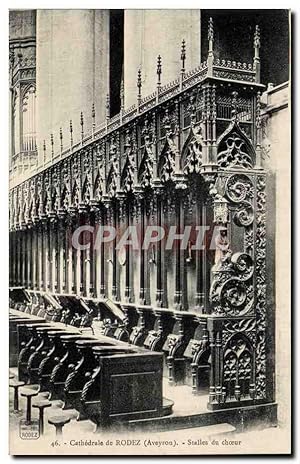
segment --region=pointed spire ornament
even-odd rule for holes
[[[157,60],[157,74],[158,78],[157,83],[157,87],[160,88],[161,84],[162,65],[162,60],[160,55],[158,55]]]
[[[181,73],[184,74],[185,72],[185,68],[186,52],[186,48],[185,41],[183,38],[181,48],[181,62],[182,66],[181,69]]]
[[[213,21],[212,17],[209,18],[208,29],[208,39],[210,43],[211,41],[211,44],[214,40],[214,32]]]
[[[51,151],[51,157],[53,160],[54,156],[54,138],[52,132],[50,135]]]
[[[260,81],[260,57],[259,50],[261,45],[260,36],[260,29],[258,25],[256,25],[254,36],[254,41],[253,45],[254,47],[254,53],[253,66],[254,70],[256,73],[256,82],[259,83]]]
[[[140,103],[141,99],[141,92],[142,84],[141,75],[141,71],[139,68],[138,72],[137,81],[138,95],[137,99],[138,97],[138,104]]]
[[[106,119],[109,120],[110,118],[110,97],[108,93],[106,96]]]
[[[231,112],[232,118],[232,120],[238,121],[237,106],[237,100],[238,92],[234,91],[232,93],[232,103],[231,101],[232,108]]]
[[[63,148],[63,137],[62,128],[60,128],[60,148],[62,154]]]
[[[208,55],[207,59],[208,75],[210,77],[212,77],[213,73],[213,67],[214,55],[213,50],[214,34],[213,21],[211,17],[209,18],[208,31]]]
[[[80,117],[81,133],[81,139],[83,142],[84,134],[84,123],[83,112],[80,113]]]
[[[121,109],[121,113],[124,109],[124,80],[122,79],[120,87],[120,99]]]
[[[45,165],[46,159],[46,142],[44,139],[43,144],[43,162]]]
[[[254,36],[254,47],[255,49],[259,49],[260,47],[260,29],[258,25],[256,25]]]
[[[94,135],[95,129],[95,106],[93,102],[92,107],[92,132]]]
[[[72,148],[73,145],[73,131],[72,120],[70,120],[70,127],[69,125],[70,131],[70,144]]]

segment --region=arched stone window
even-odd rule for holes
[[[36,151],[36,98],[35,87],[34,85],[30,85],[25,92],[23,96],[22,103],[22,151]]]

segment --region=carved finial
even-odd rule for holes
[[[261,43],[260,42],[260,29],[258,25],[256,25],[254,36],[254,55],[253,66],[256,73],[256,82],[260,83],[260,60],[259,51]]]
[[[108,93],[106,96],[106,119],[109,120],[110,118],[110,97]]]
[[[131,140],[128,128],[126,131],[126,132],[124,145],[125,149],[130,148],[131,144]]]
[[[157,86],[160,87],[161,83],[162,65],[162,60],[160,55],[158,55],[157,62],[157,75],[158,77]]]
[[[170,135],[172,131],[171,130],[171,122],[169,114],[169,110],[167,106],[165,109],[164,119],[163,117],[163,123],[166,133],[167,137],[168,136]]]
[[[92,130],[94,133],[95,127],[95,106],[93,102],[92,107]]]
[[[232,93],[232,109],[231,113],[232,115],[232,119],[238,120],[237,119],[237,100],[238,92],[234,91]]]
[[[195,126],[196,120],[196,113],[195,96],[193,92],[190,97],[189,106],[190,115],[191,119],[191,125],[192,127]]]
[[[44,152],[43,157],[43,161],[45,164],[46,158],[46,142],[47,141],[43,140],[43,152]]]
[[[214,59],[213,48],[214,36],[213,21],[211,17],[209,18],[208,33],[208,53],[207,62],[208,72],[208,76],[211,77],[213,76],[213,63]]]
[[[84,136],[84,123],[83,112],[80,113],[80,117],[81,133],[81,137],[83,140]]]
[[[122,79],[120,87],[120,96],[121,110],[124,110],[124,80]]]
[[[69,125],[70,129],[70,142],[72,148],[73,145],[73,131],[72,120],[70,120],[70,127]]]
[[[60,147],[62,153],[63,150],[63,137],[62,128],[60,128]]]
[[[51,151],[51,155],[53,159],[54,156],[54,138],[52,132],[50,135]]]
[[[213,21],[212,17],[209,18],[208,31],[208,38],[209,42],[213,42],[214,40],[214,34]]]
[[[261,93],[259,92],[257,93],[256,104],[256,125],[257,129],[260,129],[261,127]]]
[[[141,69],[138,70],[137,80],[138,96],[138,102],[140,102],[141,98],[141,92],[142,84],[141,73]]]
[[[254,48],[260,48],[260,29],[258,25],[256,25],[254,36]]]
[[[185,68],[186,52],[186,48],[185,41],[183,38],[182,42],[181,51],[181,58],[182,66],[181,71],[183,75],[185,72]]]

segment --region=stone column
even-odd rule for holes
[[[97,239],[97,234],[101,225],[101,217],[102,215],[99,209],[95,214],[95,239],[96,247],[94,250],[94,287],[95,297],[99,298],[101,293],[100,290],[101,268],[101,244],[98,244]]]
[[[31,231],[32,235],[32,247],[31,249],[32,253],[32,288],[35,290],[37,290],[37,233],[35,227],[32,227]]]
[[[12,231],[10,234],[10,239],[11,257],[11,285],[14,286],[15,284],[15,260],[16,262],[15,255],[16,255],[15,250],[15,231]]]
[[[46,264],[46,279],[45,277],[46,283],[46,289],[49,293],[50,292],[52,287],[52,266],[51,262],[52,258],[51,241],[51,226],[49,221],[48,219],[46,226],[46,231],[47,241],[45,258]]]
[[[95,293],[95,252],[94,248],[95,226],[95,213],[91,211],[90,216],[90,224],[93,228],[93,233],[90,234],[89,241],[90,245],[88,250],[87,251],[87,292],[88,296],[93,297]]]
[[[184,297],[183,293],[184,289],[183,282],[185,263],[184,262],[184,250],[181,250],[181,241],[177,240],[175,244],[175,282],[174,305],[175,310],[182,310],[184,305]],[[176,202],[176,219],[177,233],[181,234],[184,230],[184,210],[183,212],[181,193],[179,193]]]
[[[27,229],[27,270],[28,280],[27,284],[29,289],[32,289],[33,287],[32,274],[33,270],[32,265],[32,229]]]
[[[58,219],[58,228],[57,232],[58,236],[58,287],[61,293],[66,293],[66,223],[64,219]]]
[[[44,270],[43,272],[43,252],[44,248],[43,239],[43,225],[44,224],[40,223],[37,225],[38,243],[38,251],[37,249],[38,257],[38,277],[37,286],[39,290],[43,289]]]
[[[112,273],[112,291],[111,295],[114,300],[118,300],[120,296],[119,276],[120,276],[118,259],[117,252],[117,238],[115,237],[113,241],[112,258],[113,263],[112,264],[113,268]],[[113,226],[117,232],[119,230],[120,224],[119,203],[115,202],[112,207]]]
[[[37,13],[36,33],[37,37],[37,74],[36,78],[38,91],[37,100],[37,131],[38,137],[37,144],[39,153],[43,153],[42,145],[44,139],[49,141],[49,134],[54,133],[54,150],[59,152],[60,142],[59,137],[61,127],[63,134],[69,134],[69,121],[73,120],[74,144],[80,137],[80,111],[84,113],[84,124],[85,130],[92,130],[92,104],[95,103],[96,119],[96,126],[105,120],[105,102],[109,87],[109,10],[75,9],[39,9]]]
[[[180,77],[181,68],[181,45],[183,38],[186,43],[186,71],[190,70],[200,64],[201,47],[200,20],[200,10],[195,9],[183,10],[174,9],[166,10],[136,10],[132,9],[124,11],[124,73],[125,107],[126,108],[137,102],[137,91],[136,84],[138,69],[142,71],[142,96],[147,96],[156,90],[156,64],[158,55],[162,56],[162,86]]]
[[[156,283],[156,303],[157,307],[162,307],[164,300],[164,285],[163,268],[164,254],[161,239],[157,243],[157,259],[156,257],[157,262]],[[162,228],[163,209],[161,194],[157,194],[157,226]]]
[[[139,300],[140,304],[146,304],[146,295],[145,270],[146,252],[143,248],[143,242],[145,234],[145,222],[146,218],[145,209],[145,201],[144,197],[139,199],[140,203],[140,237],[141,235],[140,242],[140,285]],[[146,266],[147,268],[147,264],[146,262]]]
[[[53,293],[56,293],[58,289],[57,261],[57,225],[56,221],[52,221],[54,222],[51,222],[51,278],[52,276],[51,283],[51,289]]]
[[[105,297],[106,291],[105,267],[105,245],[103,241],[102,241],[100,245],[99,250],[97,250],[98,262],[98,270],[99,268],[98,278],[100,277],[99,289],[99,293],[98,296],[101,297]],[[107,221],[107,217],[106,210],[102,209],[100,222],[101,226],[105,225]]]
[[[196,263],[196,282],[195,305],[195,309],[199,311],[203,305],[204,301],[204,290],[203,285],[204,279],[203,270],[204,272],[203,266],[203,262],[202,255],[207,251],[198,249],[195,251]],[[196,226],[199,226],[203,224],[202,217],[202,206],[198,200],[195,207],[196,209]]]
[[[73,262],[72,241],[72,233],[73,221],[72,219],[69,215],[66,221],[66,259],[67,271],[66,269],[67,276],[66,281],[67,279],[67,289],[68,293],[73,293]]]
[[[12,252],[12,233],[10,230],[9,235],[9,286],[13,286],[13,269]]]

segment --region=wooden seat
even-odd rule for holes
[[[13,382],[12,382],[8,385],[12,388],[14,388],[14,410],[15,412],[19,411],[19,401],[18,390],[19,388],[24,386],[25,384],[25,382],[19,381],[15,381]]]
[[[57,416],[53,416],[48,419],[48,423],[55,426],[56,430],[56,437],[62,437],[62,432],[63,426],[71,421],[71,417],[69,416],[64,415],[61,415]]]
[[[39,418],[40,434],[43,435],[44,433],[44,410],[49,407],[51,407],[51,405],[52,403],[47,400],[41,400],[36,402],[31,406],[34,408],[38,409],[39,411]]]
[[[21,396],[26,397],[27,399],[26,421],[28,424],[31,423],[31,403],[32,397],[37,396],[39,392],[36,390],[31,389],[27,388],[29,389],[25,389],[21,392]]]

